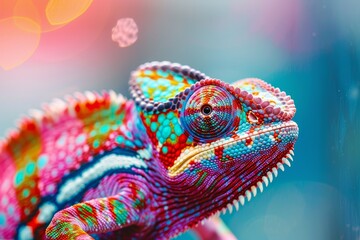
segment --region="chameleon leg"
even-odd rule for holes
[[[94,239],[88,234],[95,233],[100,233],[114,231],[126,227],[134,225],[144,229],[149,221],[145,221],[145,219],[141,218],[141,212],[145,205],[145,195],[138,192],[135,197],[133,190],[129,190],[117,195],[111,197],[94,199],[85,202],[79,203],[64,209],[56,213],[46,231],[46,239]]]
[[[201,240],[210,240],[208,239],[215,240],[235,240],[237,239],[231,232],[227,227],[223,221],[218,217],[213,217],[209,219],[202,225],[200,223],[197,227],[193,228],[193,229],[197,235],[198,235]]]

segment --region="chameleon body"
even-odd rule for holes
[[[17,130],[10,132],[0,146],[0,165],[2,169],[0,176],[0,238],[30,239],[34,238],[61,239],[119,238],[128,239],[165,239],[173,237],[223,211],[237,209],[271,181],[284,164],[291,165],[294,145],[298,135],[298,127],[292,120],[295,113],[294,101],[283,92],[259,79],[246,79],[230,84],[209,77],[187,66],[166,62],[153,62],[142,65],[131,74],[130,89],[133,100],[127,100],[111,91],[100,93],[88,92],[66,97],[66,101],[58,100],[44,106],[42,111],[31,110],[30,116],[21,120]]]

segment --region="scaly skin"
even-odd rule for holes
[[[164,62],[153,62],[139,67],[132,75],[130,82],[130,90],[134,101],[129,101],[113,92],[75,94],[75,97],[67,97],[65,102],[58,100],[44,107],[43,112],[34,111],[19,124],[18,130],[12,132],[0,146],[0,165],[4,170],[0,177],[0,238],[14,238],[81,239],[122,237],[126,239],[164,239],[172,237],[223,211],[236,209],[259,190],[263,191],[263,183],[268,184],[280,169],[284,170],[283,163],[290,165],[291,155],[298,133],[297,125],[291,120],[295,113],[294,102],[283,92],[258,79],[243,79],[231,85],[207,76],[186,66]],[[221,226],[216,219],[214,223],[207,221],[204,227],[195,228],[201,236],[209,236],[205,231],[217,233],[216,226]]]

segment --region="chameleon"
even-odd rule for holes
[[[0,165],[3,170],[0,175],[0,239],[170,239],[190,229],[212,229],[220,224],[210,224],[221,213],[231,212],[263,190],[286,164],[290,167],[299,130],[297,124],[292,120],[296,111],[294,101],[284,92],[257,78],[246,78],[230,84],[208,76],[188,66],[167,62],[152,62],[141,65],[132,73],[129,81],[131,101],[113,91],[76,93],[43,105],[42,110],[30,110],[29,116],[21,118],[16,129],[9,132],[0,145]]]

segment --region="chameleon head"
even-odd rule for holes
[[[210,78],[203,74],[186,66],[164,62],[144,65],[134,72],[130,82],[132,95],[140,109],[140,114],[154,147],[158,151],[159,160],[167,171],[168,178],[180,181],[189,187],[181,191],[188,191],[187,195],[197,199],[209,197],[211,204],[204,207],[204,215],[209,216],[227,207],[232,208],[232,204],[238,207],[238,202],[243,203],[259,190],[263,191],[263,184],[268,185],[277,174],[279,169],[284,170],[283,163],[290,165],[292,157],[294,145],[298,135],[298,128],[296,123],[291,120],[296,112],[293,100],[283,92],[259,79],[244,79],[230,85],[219,80]]]

